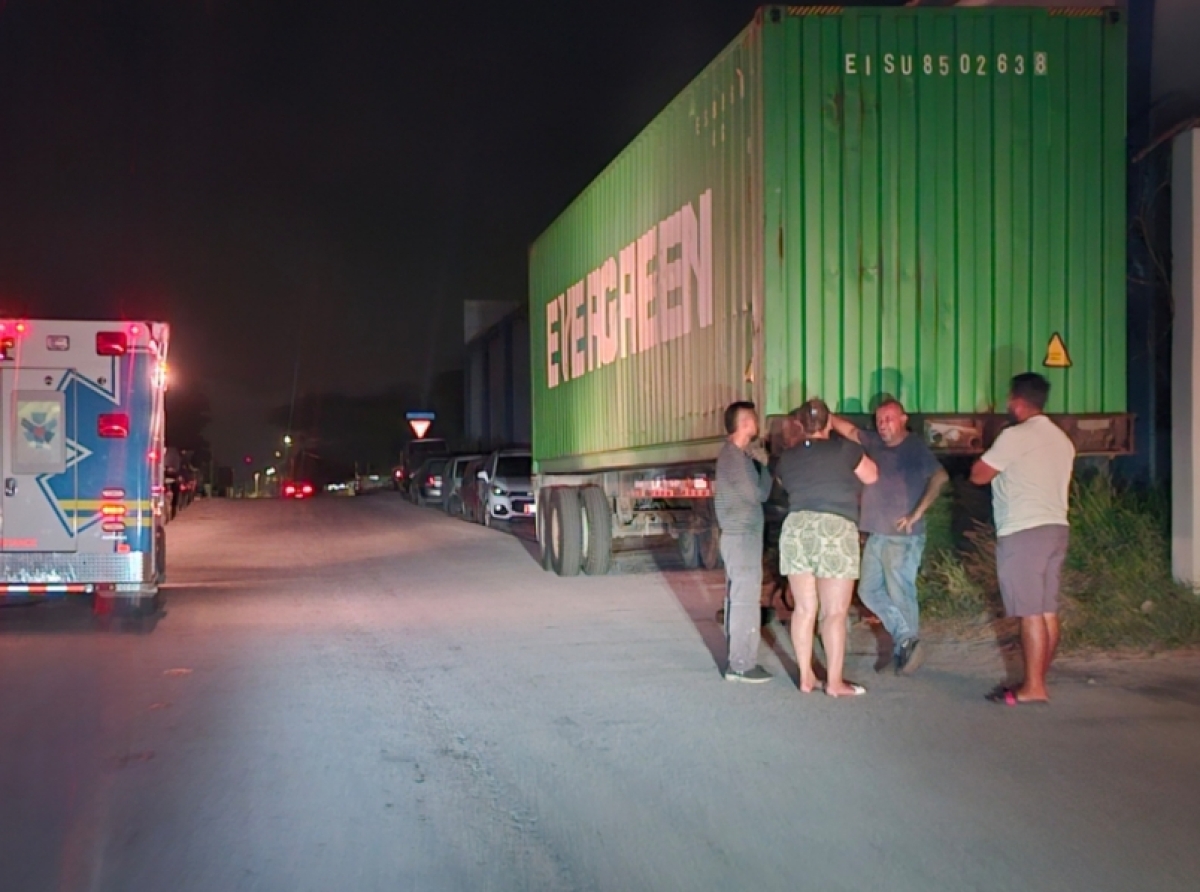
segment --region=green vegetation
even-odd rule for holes
[[[1063,645],[1068,649],[1111,648],[1163,649],[1200,643],[1200,597],[1172,580],[1170,564],[1170,498],[1162,491],[1143,492],[1121,487],[1102,473],[1078,478],[1073,487],[1071,503],[1072,536],[1062,590]],[[948,621],[951,625],[984,624],[1002,614],[995,572],[995,542],[992,528],[976,520],[968,523],[965,533],[954,535],[955,498],[947,495],[928,513],[929,539],[920,585],[923,613],[931,619]]]

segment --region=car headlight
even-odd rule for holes
[[[492,489],[493,494],[497,496],[503,496],[507,494],[506,490],[498,486],[494,486]]]

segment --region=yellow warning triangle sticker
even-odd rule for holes
[[[1050,339],[1043,365],[1048,368],[1069,368],[1073,365],[1066,346],[1059,333],[1055,332]]]

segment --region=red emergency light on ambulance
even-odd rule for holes
[[[165,572],[164,455],[164,394],[167,383],[168,326],[164,323],[42,320],[0,320],[0,588],[0,598],[26,598],[66,594],[96,595],[98,609],[129,608],[134,612],[156,611],[158,588]]]

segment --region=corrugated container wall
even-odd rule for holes
[[[531,438],[529,325],[527,313],[522,308],[501,318],[486,330],[478,334],[466,345],[464,367],[466,437],[471,447],[486,450],[516,445],[527,445]]]
[[[535,243],[530,256],[535,458],[547,470],[636,464],[700,456],[721,436],[720,411],[731,399],[751,398],[771,415],[784,413],[811,395],[822,395],[840,412],[866,411],[881,391],[898,396],[919,414],[1001,412],[1008,376],[1040,365],[1051,335],[1061,333],[1075,363],[1070,370],[1051,370],[1054,412],[1121,412],[1125,410],[1124,193],[1124,26],[1116,12],[1095,10],[767,8],[727,50],[685,89]]]

